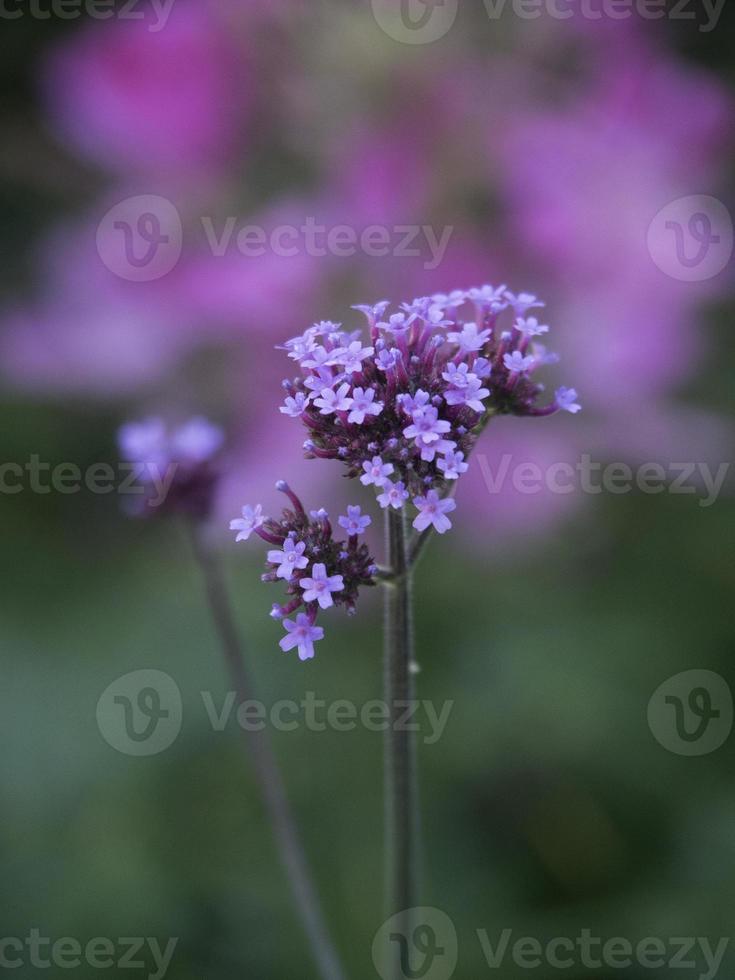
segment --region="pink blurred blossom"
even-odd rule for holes
[[[239,136],[247,127],[253,104],[253,80],[247,47],[241,38],[234,38],[216,3],[207,0],[175,0],[167,23],[156,31],[156,18],[149,12],[145,19],[115,18],[95,23],[62,42],[46,66],[43,87],[50,117],[61,135],[73,149],[113,172],[166,175],[170,179],[181,177],[195,178],[220,169],[231,157]]]

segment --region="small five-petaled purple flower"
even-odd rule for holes
[[[414,519],[413,526],[417,531],[422,532],[432,525],[439,534],[443,534],[453,526],[446,514],[455,510],[456,502],[450,498],[440,498],[436,490],[430,490],[425,497],[414,497],[414,503],[419,511],[419,515]]]
[[[309,561],[304,554],[306,545],[303,541],[295,542],[293,538],[289,537],[284,540],[283,550],[270,550],[267,554],[267,560],[279,566],[276,572],[277,577],[290,581],[293,576],[295,570],[307,568]]]
[[[348,532],[349,536],[355,536],[363,533],[372,522],[372,518],[368,515],[362,515],[360,505],[347,507],[347,516],[339,516],[338,521],[339,525]]]
[[[343,575],[328,576],[325,565],[321,563],[315,563],[312,569],[312,574],[310,578],[302,578],[299,583],[304,591],[303,598],[306,603],[316,601],[323,610],[330,607],[334,604],[332,593],[341,592],[344,588]]]
[[[284,653],[298,646],[298,658],[303,661],[314,657],[314,642],[322,639],[324,635],[324,628],[314,625],[308,614],[302,612],[298,614],[295,621],[288,619],[283,619],[283,625],[286,630],[286,635],[278,642]]]
[[[258,505],[254,508],[249,505],[245,505],[242,509],[242,517],[231,521],[230,524],[230,530],[237,530],[236,543],[243,540],[247,541],[252,533],[263,524],[265,518],[262,511],[262,506]]]

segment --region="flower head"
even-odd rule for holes
[[[218,473],[215,462],[224,442],[224,431],[203,417],[197,416],[176,427],[168,427],[162,419],[153,417],[142,421],[125,423],[118,431],[118,442],[121,455],[134,466],[135,476],[143,486],[143,493],[132,510],[136,515],[149,514],[155,509],[165,512],[183,512],[202,520],[210,513],[218,480]]]
[[[419,511],[419,515],[414,519],[413,526],[417,531],[422,532],[432,525],[439,534],[443,534],[453,526],[446,514],[455,510],[456,502],[450,498],[441,499],[435,490],[430,490],[425,497],[414,497],[414,503]]]
[[[322,609],[330,608],[334,603],[332,596],[332,592],[341,592],[344,588],[343,575],[328,576],[324,563],[318,563],[313,566],[311,576],[300,579],[300,585],[304,592],[303,598],[305,602],[317,602]]]
[[[375,456],[370,460],[365,460],[362,464],[363,473],[359,481],[366,486],[372,484],[380,487],[384,485],[388,478],[394,472],[394,466],[390,463],[383,463],[381,456]]]
[[[357,387],[353,389],[351,397],[351,408],[348,418],[348,422],[354,424],[362,424],[365,420],[366,416],[375,416],[379,415],[383,408],[383,403],[374,401],[376,391],[371,388],[365,389]]]
[[[245,505],[242,509],[242,517],[231,521],[229,526],[231,530],[239,531],[236,537],[236,542],[249,539],[252,533],[262,526],[265,520],[262,511],[262,506],[258,505],[254,508],[249,505]]]
[[[337,390],[327,387],[322,389],[319,397],[315,399],[314,404],[319,407],[321,415],[329,415],[338,412],[344,412],[349,410],[352,405],[352,399],[348,396],[349,388],[349,384],[343,383]]]
[[[540,404],[545,388],[534,380],[538,369],[552,360],[535,340],[549,330],[527,311],[544,305],[531,293],[511,293],[506,286],[482,286],[419,297],[392,310],[387,302],[360,308],[368,320],[369,342],[339,330],[330,331],[320,339],[325,353],[299,360],[301,374],[286,385],[289,398],[313,393],[310,402],[300,401],[292,406],[309,433],[304,445],[307,457],[341,460],[349,476],[375,488],[382,499],[391,491],[385,484],[392,473],[411,498],[424,498],[431,489],[441,492],[462,473],[482,429],[494,415],[544,416],[561,410],[574,411],[575,401],[562,394],[550,404]]]
[[[296,570],[306,568],[310,562],[304,554],[306,544],[302,541],[297,542],[291,537],[287,537],[284,542],[282,550],[270,550],[267,554],[268,562],[278,565],[276,572],[277,577],[290,581]]]
[[[280,412],[293,418],[297,418],[301,416],[309,403],[310,395],[304,392],[297,392],[293,397],[289,396],[285,399],[284,405],[279,408]]]
[[[354,612],[360,588],[374,585],[375,562],[364,543],[358,543],[357,536],[371,522],[368,515],[363,516],[359,507],[348,507],[348,516],[340,518],[340,526],[346,526],[350,534],[349,540],[336,540],[326,509],[320,508],[307,513],[299,498],[284,481],[279,481],[275,486],[288,497],[292,507],[285,509],[280,519],[263,517],[262,508],[244,507],[242,519],[232,522],[231,529],[239,531],[238,540],[247,539],[253,532],[273,546],[267,553],[267,570],[263,577],[266,582],[281,582],[286,586],[287,600],[284,605],[274,604],[270,614],[272,618],[283,621],[289,635],[280,642],[283,649],[290,649],[298,644],[302,660],[314,655],[309,641],[323,638],[321,627],[314,627],[318,612],[334,607],[343,607]],[[294,621],[285,619],[299,609],[303,610]],[[306,631],[307,620],[310,629],[318,629],[318,635]],[[305,626],[299,633],[298,626]]]
[[[372,518],[368,515],[362,515],[361,506],[348,506],[346,516],[343,515],[338,518],[338,522],[341,527],[348,532],[350,536],[355,536],[363,533],[372,522]]]
[[[314,642],[323,639],[324,631],[322,627],[315,626],[309,615],[305,613],[299,613],[294,621],[286,618],[282,621],[287,634],[278,642],[281,649],[286,652],[297,646],[299,659],[303,661],[314,657]]]
[[[401,480],[395,483],[386,483],[383,487],[383,493],[378,495],[377,500],[381,508],[385,509],[389,506],[397,510],[402,508],[406,499],[408,499],[409,494]]]
[[[542,335],[549,331],[549,326],[545,324],[539,324],[537,317],[525,318],[519,317],[515,323],[516,329],[526,337],[530,338]]]
[[[468,470],[468,465],[464,460],[464,453],[450,451],[437,461],[437,468],[443,472],[445,479],[452,480],[458,479],[460,475]]]
[[[580,411],[582,406],[577,401],[578,395],[576,390],[573,388],[560,387],[555,394],[555,403],[559,409],[575,414]]]
[[[524,356],[520,351],[516,350],[511,353],[505,354],[503,358],[503,362],[506,369],[511,373],[523,373],[528,371],[535,363],[535,358],[531,356]]]

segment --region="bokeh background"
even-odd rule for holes
[[[339,508],[346,498],[338,467],[301,458],[302,431],[277,412],[286,362],[273,346],[324,317],[360,326],[349,305],[492,282],[541,294],[562,364],[549,373],[580,390],[584,414],[548,420],[509,419],[490,426],[480,448],[493,468],[504,454],[545,467],[558,461],[724,463],[732,458],[733,261],[701,281],[681,282],[674,245],[663,270],[647,250],[648,228],[663,207],[691,195],[710,195],[732,209],[732,7],[712,26],[697,3],[694,20],[520,18],[510,9],[493,21],[481,4],[462,5],[453,28],[432,44],[407,44],[367,2],[176,0],[160,31],[152,12],[143,20],[22,16],[2,22],[0,70],[4,131],[0,149],[2,462],[116,462],[115,431],[123,420],[157,413],[173,419],[204,413],[226,428],[229,448],[215,522],[238,615],[265,703],[306,694],[361,703],[380,696],[380,610],[377,596],[365,600],[356,619],[336,617],[315,661],[305,664],[278,651],[279,628],[266,616],[274,597],[259,581],[261,548],[233,544],[225,525],[244,502],[273,504],[275,478],[287,477],[313,507]],[[420,748],[426,862],[424,900],[452,917],[461,942],[457,976],[474,980],[487,972],[475,930],[548,938],[590,931],[605,937],[731,936],[735,895],[733,739],[711,754],[686,759],[658,743],[646,723],[649,698],[666,679],[687,669],[712,669],[732,684],[735,504],[729,478],[712,507],[693,494],[491,493],[478,464],[463,478],[454,532],[432,546],[417,577],[420,696],[455,705],[443,738]],[[2,682],[0,688],[3,936],[130,936],[178,937],[171,978],[313,977],[313,972],[234,724],[213,732],[200,693],[222,697],[228,686],[186,537],[175,521],[130,522],[117,495],[35,493],[3,494]],[[351,977],[376,977],[370,943],[382,920],[381,735],[299,731],[273,733],[325,903]],[[230,215],[239,227],[290,224],[452,228],[449,246],[437,268],[427,269],[427,257],[310,255],[213,255],[201,219],[219,230]],[[185,701],[182,734],[166,752],[141,760],[117,752],[101,737],[95,714],[98,697],[118,676],[142,668],[158,668],[173,677]],[[155,194],[173,203],[182,219],[184,248],[174,269],[151,282],[128,281],[103,262],[97,230],[111,207],[134,196]],[[671,975],[634,966],[593,971],[598,978]],[[542,966],[537,977],[592,975]],[[372,507],[370,492],[351,486],[351,498]],[[525,974],[508,961],[502,977]]]

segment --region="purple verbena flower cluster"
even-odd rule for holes
[[[160,417],[150,417],[139,422],[127,422],[118,430],[118,443],[121,456],[132,465],[141,491],[128,509],[136,515],[150,514],[154,511],[185,513],[200,520],[207,517],[210,511],[219,474],[216,459],[224,443],[224,431],[203,417],[195,417],[176,427],[169,427]]]
[[[273,618],[282,620],[286,633],[279,644],[285,652],[297,646],[299,658],[305,660],[314,657],[314,642],[324,638],[323,628],[315,624],[318,611],[343,605],[349,613],[354,613],[360,587],[374,585],[377,568],[366,544],[359,542],[359,537],[371,523],[371,517],[362,514],[360,506],[349,506],[347,515],[339,516],[338,524],[347,532],[347,540],[335,540],[333,527],[325,509],[307,513],[298,497],[285,482],[279,481],[276,488],[287,495],[293,507],[284,509],[280,520],[266,517],[261,506],[243,508],[241,517],[230,522],[230,529],[238,532],[236,541],[246,540],[254,533],[273,546],[267,553],[267,571],[262,577],[264,582],[285,582],[288,600],[284,605],[274,604],[271,614]],[[295,619],[287,618],[302,608],[306,611],[297,612]]]
[[[528,313],[544,306],[534,295],[488,286],[419,298],[390,313],[388,302],[354,307],[367,317],[370,340],[364,344],[360,331],[348,332],[332,321],[319,322],[281,346],[301,369],[301,376],[283,383],[287,398],[279,411],[302,421],[310,434],[304,445],[307,456],[342,460],[349,475],[377,488],[379,506],[399,509],[410,496],[419,512],[413,526],[420,531],[431,525],[441,534],[452,526],[447,514],[455,508],[454,501],[443,496],[443,490],[467,470],[470,453],[486,422],[495,414],[545,416],[563,410],[574,413],[580,409],[575,389],[559,388],[551,404],[538,405],[544,389],[535,379],[537,368],[557,360],[537,340],[550,329]]]

